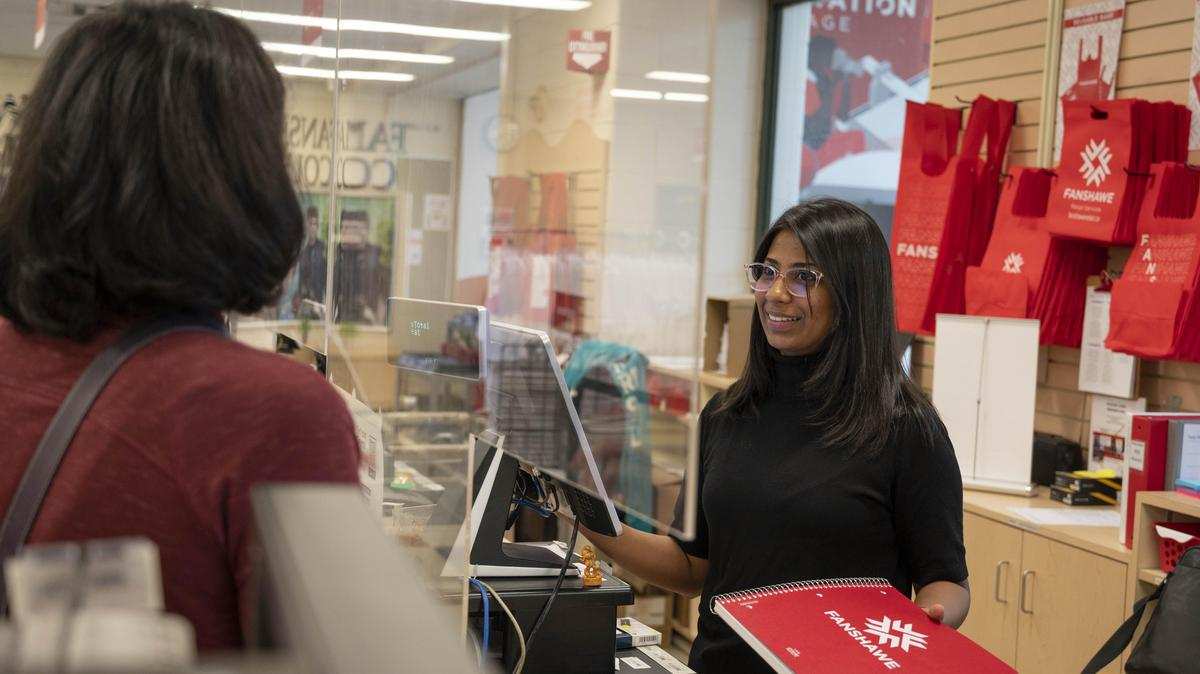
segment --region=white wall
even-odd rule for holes
[[[459,186],[456,278],[487,277],[489,264],[490,210],[491,199],[490,178],[497,173],[497,152],[486,139],[487,126],[499,115],[500,94],[497,90],[465,98],[463,105],[461,140],[461,174]]]

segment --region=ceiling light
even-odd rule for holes
[[[342,70],[338,72],[339,78],[350,80],[365,80],[378,81],[401,82],[412,82],[415,78],[412,74],[381,71],[364,71]]]
[[[518,7],[522,8],[570,11],[576,11],[590,7],[592,3],[588,0],[453,0],[459,2],[489,5]]]
[[[645,78],[653,80],[658,80],[707,84],[711,79],[708,75],[700,73],[693,73],[666,71],[653,71],[646,73]]]
[[[614,88],[610,91],[610,95],[615,98],[623,98],[647,100],[662,100],[663,96],[662,92],[651,90],[625,89]]]
[[[454,62],[454,58],[449,56],[366,49],[355,49],[326,47],[288,43],[263,42],[262,47],[269,52],[297,55],[309,55],[331,59],[337,58],[348,59],[354,59],[435,64],[448,64]]]
[[[685,102],[694,102],[703,103],[708,101],[709,97],[704,94],[687,93],[677,92],[667,92],[664,97],[666,101]]]
[[[414,75],[403,73],[368,71],[352,71],[344,70],[336,72],[336,77],[343,80],[363,80],[401,82],[410,82],[415,79]],[[282,74],[290,76],[318,78],[331,80],[335,78],[335,70],[282,65],[276,65],[277,70]]]
[[[426,26],[380,21],[336,18],[254,11],[215,7],[214,10],[241,20],[309,27],[318,27],[324,30],[334,31],[339,30],[412,35],[439,38],[496,42],[508,40],[510,35],[505,33]]]

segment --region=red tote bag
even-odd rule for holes
[[[905,332],[931,332],[926,324],[939,274],[945,275],[945,244],[961,237],[970,216],[970,193],[974,180],[974,161],[960,162],[955,155],[960,113],[935,104],[922,104],[909,101],[907,105],[898,190],[894,215],[891,253],[898,329]]]
[[[973,197],[971,226],[967,247],[967,264],[979,266],[986,251],[993,227],[1001,192],[1001,175],[1016,115],[1016,104],[1010,101],[988,99],[982,96],[976,100],[982,99],[990,104],[990,109],[982,111],[973,106],[972,117],[981,112],[985,112],[987,125],[986,158],[979,167],[977,184]],[[964,139],[964,147],[969,144]]]
[[[1114,284],[1107,347],[1113,350],[1151,358],[1164,358],[1177,356],[1180,331],[1190,304],[1194,301],[1200,267],[1200,218],[1196,208],[1196,196],[1200,175],[1185,165],[1176,163],[1164,163],[1152,166],[1149,192],[1140,211],[1138,240],[1120,277]]]
[[[1129,178],[1127,171],[1133,164],[1135,148],[1133,121],[1135,100],[1116,100],[1112,101],[1064,101],[1064,130],[1058,182],[1051,197],[1047,217],[1047,227],[1052,234],[1083,239],[1103,243],[1132,243],[1119,240],[1118,224]]]
[[[1025,318],[1033,311],[1032,301],[1041,280],[1051,244],[1051,238],[1044,228],[1045,213],[1053,177],[1051,172],[1041,169],[1013,167],[1013,178],[1004,182],[996,215],[995,226],[984,257],[979,266],[968,268],[966,276],[966,313],[973,315]]]

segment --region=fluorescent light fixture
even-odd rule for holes
[[[415,78],[412,74],[381,71],[364,71],[342,70],[338,72],[339,78],[350,80],[364,80],[394,82],[412,82]]]
[[[664,97],[666,101],[683,102],[692,102],[703,103],[709,100],[708,96],[704,94],[687,93],[677,92],[667,92]]]
[[[433,64],[448,64],[454,62],[454,58],[449,56],[368,49],[356,49],[325,47],[288,43],[262,42],[263,49],[269,52],[297,55],[308,55],[331,59],[335,58],[372,60],[394,62],[403,62]]]
[[[625,89],[615,88],[610,91],[610,95],[615,98],[623,98],[647,100],[662,100],[663,96],[662,92],[651,90]]]
[[[666,71],[652,71],[645,74],[645,78],[655,80],[697,83],[706,84],[712,80],[708,75],[700,73],[693,73]]]
[[[415,79],[413,75],[404,73],[341,70],[336,73],[336,77],[343,80],[360,80],[402,82],[410,82]],[[282,65],[276,65],[277,70],[283,75],[299,77],[306,77],[331,80],[335,78],[335,70]]]
[[[316,27],[331,31],[339,30],[412,35],[427,37],[466,40],[498,42],[508,40],[510,36],[506,33],[425,26],[381,21],[350,19],[337,20],[337,18],[267,12],[214,7],[214,10],[245,21],[250,21],[309,27]]]
[[[593,3],[588,0],[453,0],[455,1],[476,4],[517,7],[523,8],[568,11],[576,11],[588,8]]]

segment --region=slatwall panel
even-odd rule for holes
[[[1010,164],[1032,164],[1037,147],[1041,81],[1040,57],[1046,36],[1046,0],[939,0],[935,7],[931,100],[946,105],[955,104],[955,93],[967,99],[981,92],[994,97],[1019,97],[1018,122],[1010,149]],[[1187,103],[1194,6],[1192,0],[1128,0],[1117,77],[1117,96]],[[1079,350],[1058,347],[1042,348],[1034,428],[1076,440],[1087,447],[1092,396],[1078,391]],[[1200,363],[1142,361],[1138,392],[1147,398],[1151,411],[1200,411]],[[927,392],[931,392],[935,348],[934,339],[921,337],[913,344],[913,376]],[[1110,269],[1121,270],[1130,250],[1126,248],[1110,249]],[[1065,0],[1066,8],[1089,4],[1095,0]],[[1200,164],[1200,150],[1190,153],[1191,162]]]
[[[1018,104],[1016,124],[1010,144],[1009,160],[1012,165],[1033,165],[1036,160],[1045,53],[1047,0],[935,0],[933,33],[930,100],[946,106],[965,107],[961,101],[968,101],[980,94],[1014,101]]]

